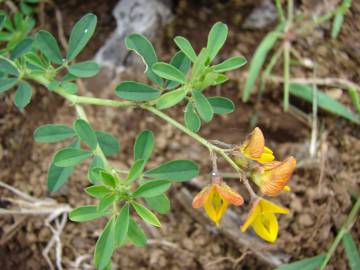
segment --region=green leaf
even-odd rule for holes
[[[224,78],[225,76],[225,82],[226,80],[227,79],[225,75],[214,72],[208,72],[203,78],[202,80],[194,85],[194,88],[200,90],[204,89],[212,85],[216,85],[224,82],[223,76]]]
[[[114,235],[115,241],[115,246],[119,246],[125,243],[129,228],[130,217],[129,212],[129,204],[125,203],[123,207],[121,209],[116,219],[115,230],[115,237]]]
[[[115,91],[118,97],[129,100],[136,101],[146,101],[154,99],[160,96],[160,92],[159,90],[142,83],[137,82],[133,81],[124,81],[116,87]]]
[[[41,30],[36,34],[35,39],[35,45],[41,52],[43,54],[52,62],[60,65],[64,63],[63,58],[61,54],[60,49],[56,40],[52,34],[46,31],[42,30]]]
[[[278,270],[300,270],[298,269],[305,270],[314,270],[318,269],[321,265],[325,257],[324,255],[321,255],[298,261],[289,264],[285,264],[275,269]]]
[[[145,234],[142,228],[131,218],[130,219],[128,231],[128,237],[131,242],[136,246],[141,247],[145,246],[147,242],[147,239]]]
[[[234,111],[234,106],[233,102],[229,99],[224,97],[218,96],[214,96],[216,97],[209,97],[208,100],[212,108],[214,113],[219,114],[225,114],[230,113]]]
[[[141,159],[137,160],[136,160],[130,169],[126,180],[127,183],[130,183],[136,180],[140,176],[143,171],[145,163],[145,161]]]
[[[150,170],[146,171],[144,175],[151,178],[163,179],[167,179],[173,181],[181,182],[184,181],[188,181],[197,176],[199,172],[198,166],[193,161],[187,160],[173,160],[175,161],[170,161]]]
[[[125,46],[130,50],[132,50],[141,57],[143,61],[146,66],[145,73],[149,79],[158,84],[161,84],[162,82],[161,78],[154,73],[152,69],[152,65],[158,61],[155,51],[150,41],[144,36],[140,34],[135,33],[135,34],[128,35],[125,39]]]
[[[201,49],[200,53],[197,57],[194,63],[192,70],[192,78],[197,78],[204,70],[207,66],[207,62],[209,57],[207,48],[202,48],[204,49]]]
[[[65,125],[57,124],[48,124],[38,127],[34,132],[33,137],[36,142],[47,143],[52,143],[61,141],[75,136],[76,135],[73,129]]]
[[[30,103],[32,95],[32,90],[30,85],[25,81],[21,81],[17,90],[16,91],[14,98],[14,102],[17,108],[22,109],[24,108]]]
[[[57,152],[56,153],[54,157],[54,164],[59,167],[68,167],[76,165],[86,159],[93,155],[92,154],[91,152],[86,150],[74,148],[64,148],[66,149],[62,149]]]
[[[134,197],[146,197],[144,198],[154,197],[160,195],[170,188],[171,184],[170,181],[166,180],[150,180],[152,181],[147,181],[142,184],[136,189],[134,193],[133,192]]]
[[[281,22],[274,31],[268,33],[257,48],[251,61],[249,69],[248,76],[246,80],[244,89],[242,99],[245,103],[249,99],[250,95],[255,83],[256,78],[257,78],[262,67],[266,59],[268,53],[273,47],[275,43],[281,35],[278,34],[284,30],[285,24]]]
[[[100,173],[98,173],[98,170],[94,170],[95,168],[100,169],[102,169],[104,166],[103,160],[98,156],[96,155],[91,162],[88,169],[88,178],[90,182],[94,184],[98,184],[102,182]]]
[[[111,213],[110,211],[102,212],[100,212],[96,209],[99,208],[95,205],[88,205],[86,206],[82,206],[77,208],[73,210],[69,213],[69,219],[76,222],[84,222],[96,219],[102,217]]]
[[[52,162],[48,170],[47,181],[47,185],[48,191],[53,192],[55,192],[66,183],[68,179],[73,172],[75,167],[74,166],[68,167],[65,168],[57,166],[53,163]]]
[[[178,69],[172,65],[162,62],[156,62],[152,67],[153,71],[159,76],[168,80],[170,80],[178,82],[183,84],[186,83],[186,79],[185,74],[184,74]]]
[[[213,67],[216,72],[223,72],[239,68],[241,67],[247,63],[247,61],[244,57],[240,56],[236,56],[228,59],[221,63],[214,66]]]
[[[97,138],[97,140],[102,151],[104,152],[105,156],[116,156],[120,151],[120,144],[116,138],[114,137],[109,133],[100,131],[96,131],[95,133]]]
[[[17,84],[17,79],[9,78],[3,78],[5,79],[0,79],[0,93],[2,93],[10,89]]]
[[[66,183],[71,174],[73,173],[75,166],[67,167],[65,168],[56,166],[52,160],[52,162],[48,170],[47,181],[47,186],[49,191],[51,192],[55,192]],[[68,146],[70,147],[77,148],[81,147],[80,146],[80,142],[78,139]]]
[[[76,83],[65,81],[64,80],[61,84],[61,86],[66,93],[69,94],[76,94],[77,92],[77,87]]]
[[[170,210],[170,201],[166,195],[164,194],[162,194],[155,197],[144,198],[150,208],[156,211],[161,214],[165,214],[169,212]]]
[[[115,245],[115,241],[114,237],[115,233],[115,216],[113,216],[107,223],[105,227],[103,232],[101,234],[96,243],[94,257],[94,265],[100,270],[102,270],[107,267],[110,262],[111,264],[111,259]]]
[[[337,9],[333,23],[332,30],[331,34],[332,38],[336,38],[338,35],[340,31],[344,20],[344,16],[345,14],[351,6],[351,0],[342,0],[342,2],[341,4]]]
[[[210,61],[212,61],[218,53],[223,46],[227,38],[228,33],[228,29],[227,25],[221,22],[216,22],[213,26],[210,31],[208,37],[207,45],[209,57],[210,57]]]
[[[100,169],[100,173],[101,179],[104,184],[112,187],[115,188],[117,184],[117,180],[113,175],[106,171],[102,169],[101,171]]]
[[[85,144],[89,146],[91,150],[95,150],[98,144],[96,135],[94,131],[87,121],[86,121],[82,119],[79,119],[75,121],[74,125],[74,129],[75,131],[79,137]]]
[[[149,159],[152,153],[154,145],[154,136],[152,131],[148,130],[143,130],[137,137],[134,144],[134,160],[138,160],[140,159],[145,160],[145,161]]]
[[[180,102],[185,98],[187,93],[187,89],[181,88],[179,88],[179,89],[168,92],[164,94],[158,99],[156,103],[156,107],[161,110],[164,109],[170,108],[170,107],[174,106]]]
[[[31,38],[26,38],[24,39],[16,45],[16,47],[12,50],[11,55],[11,59],[14,60],[18,58],[32,49],[33,41],[33,39]]]
[[[201,92],[202,91],[193,90],[192,93],[193,98],[195,106],[196,109],[200,116],[205,122],[209,122],[212,120],[214,112],[208,100]]]
[[[99,72],[100,68],[100,67],[95,61],[89,60],[91,61],[86,61],[78,63],[71,65],[68,69],[71,74],[78,77],[86,78],[94,76]]]
[[[360,269],[360,257],[358,248],[355,243],[350,233],[348,232],[346,233],[345,233],[342,239],[343,244],[345,249],[345,253],[347,257],[349,262],[349,266],[351,270],[356,270]]]
[[[1,30],[7,17],[6,16],[5,14],[0,14],[0,30]]]
[[[101,199],[99,204],[98,207],[98,211],[101,212],[102,212],[108,208],[108,207],[114,203],[117,198],[116,194],[112,193],[107,195]]]
[[[74,26],[71,31],[66,59],[69,61],[73,60],[81,51],[86,45],[92,36],[95,30],[97,22],[97,18],[96,15],[89,13],[82,17]]]
[[[357,112],[360,113],[360,99],[357,89],[353,88],[349,88],[348,91],[354,106]]]
[[[85,188],[85,192],[91,196],[98,199],[101,199],[113,192],[114,191],[110,188],[106,186],[102,185],[96,185],[92,186]]]
[[[134,201],[132,201],[131,204],[134,208],[137,214],[146,222],[154,226],[161,227],[161,224],[156,215],[151,212],[151,211],[141,204]]]
[[[197,132],[198,132],[201,126],[201,121],[199,117],[196,112],[195,113],[191,100],[186,107],[185,109],[184,116],[185,124],[187,128],[196,133]]]
[[[182,51],[178,51],[172,58],[170,62],[170,64],[179,69],[182,73],[186,75],[187,74],[189,70],[191,65],[191,61],[189,59]],[[178,82],[174,81],[168,81],[166,87],[166,89],[172,89],[178,86],[179,84]]]
[[[22,57],[25,59],[26,63],[29,68],[38,70],[43,71],[45,71],[48,67],[49,66],[46,62],[46,65],[42,60],[37,54],[32,51],[27,53]]]
[[[228,81],[229,78],[226,76],[222,74],[215,74],[217,75],[215,79],[215,83],[214,81],[213,85],[218,85],[223,83],[227,81]]]
[[[337,38],[337,37],[340,32],[344,19],[344,14],[340,12],[337,12],[333,21],[332,29],[331,33],[331,37],[334,39]]]
[[[180,36],[176,36],[174,40],[179,49],[193,62],[195,62],[197,57],[195,52],[190,43],[186,38]]]
[[[17,77],[19,76],[19,72],[17,68],[13,63],[6,59],[0,59],[0,72],[4,72],[2,73],[12,75]]]
[[[349,120],[359,124],[360,122],[359,118],[351,112],[343,105],[326,94],[318,90],[317,93],[317,102],[319,107],[329,112],[336,114],[345,118]],[[300,84],[290,84],[290,93],[311,103],[312,103],[313,99],[313,90],[311,86]]]

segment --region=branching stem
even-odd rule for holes
[[[69,101],[76,106],[77,112],[80,118],[87,120],[85,112],[80,105],[85,104],[102,106],[121,107],[139,107],[152,113],[164,120],[192,138],[207,148],[211,152],[215,152],[224,158],[229,164],[234,169],[252,197],[256,196],[247,179],[243,172],[227,153],[226,149],[219,148],[219,147],[211,143],[199,135],[193,132],[177,121],[161,111],[152,106],[148,104],[132,102],[133,101],[117,101],[115,100],[80,96],[66,93],[61,87],[53,91],[63,97]],[[28,76],[28,78],[33,80],[45,86],[46,87],[50,84],[50,80],[42,76]],[[102,150],[98,147],[95,151],[100,157],[104,162],[105,166],[109,166],[106,158]]]

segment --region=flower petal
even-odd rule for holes
[[[279,206],[265,199],[261,198],[259,203],[260,207],[262,213],[272,213],[287,214],[289,213],[289,209]]]
[[[273,242],[277,239],[278,231],[278,224],[277,219],[275,215],[271,213],[263,213],[255,219],[254,223],[252,225],[255,232],[255,233],[263,239],[269,242]]]
[[[260,158],[256,159],[257,162],[258,160],[258,162],[263,164],[266,163],[273,161],[275,158],[273,154],[271,153],[267,153],[263,152],[265,153],[261,154]]]
[[[242,232],[245,232],[250,225],[252,225],[252,224],[260,213],[261,213],[260,208],[260,200],[262,199],[257,199],[253,204],[251,209],[247,216],[247,217],[244,224],[243,225],[242,224],[240,228]]]
[[[213,185],[209,196],[204,205],[205,210],[211,220],[216,223],[217,227],[219,224],[219,222],[224,214],[228,206],[228,202],[224,200],[223,199],[218,193],[216,187],[215,189],[215,185]]]
[[[257,126],[252,132],[249,137],[245,142],[243,145],[244,146],[244,150],[243,150],[245,154],[250,156],[250,158],[260,158],[263,152],[264,152],[265,140],[262,131]]]
[[[227,185],[225,183],[221,183],[221,184],[216,185],[217,191],[223,199],[230,203],[234,205],[242,205],[244,202],[243,197],[238,193],[232,189]]]
[[[267,170],[264,174],[263,180],[260,186],[261,192],[267,195],[271,196],[275,196],[279,194],[284,188],[287,184],[295,168],[296,164],[296,160],[292,157],[289,157],[282,162],[275,165],[269,170]]]
[[[192,202],[192,207],[195,208],[199,208],[203,207],[210,194],[212,187],[213,186],[208,186],[204,188],[194,197],[194,198]]]

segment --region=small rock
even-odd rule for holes
[[[277,11],[275,6],[271,0],[264,0],[258,7],[254,9],[251,13],[246,19],[243,25],[244,29],[260,29],[264,28],[268,26],[277,20]]]
[[[182,241],[185,248],[191,251],[192,250],[194,249],[194,244],[192,240],[188,238],[186,238]]]
[[[306,226],[304,227],[310,226],[314,224],[314,221],[312,217],[308,214],[301,214],[299,217],[299,223],[304,226]]]

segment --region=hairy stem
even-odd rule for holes
[[[97,98],[89,97],[85,97],[67,93],[61,87],[53,91],[63,97],[75,105],[79,117],[87,121],[85,113],[83,109],[80,105],[85,104],[102,106],[121,107],[139,107],[148,111],[156,115],[177,128],[207,148],[210,152],[214,151],[223,157],[235,170],[238,174],[241,180],[244,184],[251,196],[252,197],[256,196],[248,181],[246,177],[242,171],[234,161],[228,155],[226,150],[222,149],[215,145],[210,142],[199,135],[191,131],[180,123],[161,111],[155,108],[148,104],[142,104],[134,102],[128,101],[119,101],[108,99]],[[50,84],[50,80],[42,76],[28,76],[28,78],[33,80],[45,86],[46,87]],[[95,151],[100,157],[103,160],[107,167],[109,167],[107,160],[102,150],[98,147]]]
[[[95,150],[94,149],[94,154],[100,157],[101,160],[103,161],[105,168],[111,169],[111,166],[110,166],[106,157],[104,153],[98,144]],[[75,105],[75,107],[77,114],[79,118],[84,120],[87,122],[89,122],[87,118],[86,114],[82,106],[78,105]]]
[[[207,147],[210,152],[214,151],[223,157],[235,170],[238,174],[241,180],[244,184],[250,194],[251,198],[257,197],[250,184],[248,180],[237,164],[230,158],[224,149],[219,148],[197,134],[191,131],[181,124],[175,120],[159,110],[153,107],[146,105],[142,105],[141,107],[151,112],[169,123],[182,131],[206,147]]]

